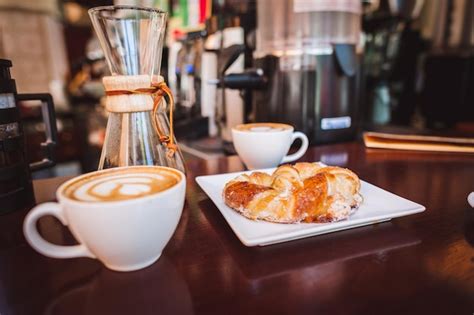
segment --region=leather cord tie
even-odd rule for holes
[[[174,136],[173,122],[174,100],[171,91],[164,81],[159,83],[152,83],[150,87],[146,88],[140,88],[132,90],[110,90],[105,92],[107,96],[127,95],[136,94],[146,94],[150,95],[153,99],[153,126],[159,137],[160,142],[167,147],[167,155],[170,159],[174,155],[178,148],[175,141]],[[161,130],[160,130],[157,113],[160,103],[162,99],[165,94],[168,98],[169,106],[169,118],[170,128],[169,135],[167,135]]]

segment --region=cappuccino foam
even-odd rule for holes
[[[133,167],[133,168],[107,172],[103,174],[91,174],[72,183],[65,188],[63,194],[67,197],[74,200],[88,202],[97,202],[118,201],[138,198],[157,193],[172,187],[178,183],[180,179],[180,173],[168,169],[148,167]]]
[[[283,131],[292,129],[293,128],[289,125],[278,123],[250,123],[248,124],[242,124],[235,127],[236,130],[250,132],[259,132],[257,133],[274,132]]]

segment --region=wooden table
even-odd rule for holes
[[[120,273],[107,270],[98,261],[86,258],[62,260],[41,256],[25,243],[21,227],[27,209],[0,217],[0,311],[2,315],[19,314],[308,314],[474,314],[474,211],[466,202],[467,194],[474,190],[474,156],[470,155],[367,150],[359,143],[312,147],[302,159],[349,167],[357,172],[362,179],[426,206],[425,213],[395,219],[390,222],[264,247],[248,248],[240,243],[214,205],[194,182],[194,176],[243,170],[237,156],[209,161],[193,160],[188,163],[189,170],[186,205],[178,228],[159,261],[150,267],[137,272]],[[74,244],[72,237],[55,219],[47,217],[39,221],[39,228],[48,240],[62,244]],[[35,181],[37,202],[52,200],[54,190],[65,178]]]

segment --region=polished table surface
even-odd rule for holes
[[[188,181],[186,203],[178,228],[159,261],[146,269],[128,273],[121,273],[108,270],[96,260],[85,258],[63,260],[48,258],[36,253],[26,242],[22,234],[22,221],[29,209],[0,216],[0,314],[308,314],[474,314],[474,211],[466,201],[467,195],[474,190],[474,155],[441,153],[422,153],[380,150],[368,150],[358,143],[348,143],[311,148],[301,160],[319,161],[352,169],[364,180],[425,206],[425,212],[374,225],[263,247],[247,248],[239,241],[215,206],[194,181],[195,176],[243,170],[243,166],[237,157],[209,160],[192,160],[188,162]],[[74,240],[55,218],[45,217],[40,220],[39,229],[46,239],[59,244],[74,244]],[[34,181],[37,202],[53,200],[55,189],[65,178]]]

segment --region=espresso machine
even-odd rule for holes
[[[219,84],[227,88],[243,89],[252,91],[252,110],[247,116],[247,121],[264,122],[278,122],[290,124],[307,135],[311,143],[324,143],[344,141],[353,139],[357,133],[362,51],[359,45],[361,30],[361,0],[323,1],[289,0],[274,1],[270,0],[257,0],[257,26],[255,37],[255,48],[253,52],[253,69],[248,69],[242,73],[232,73],[223,77]]]

